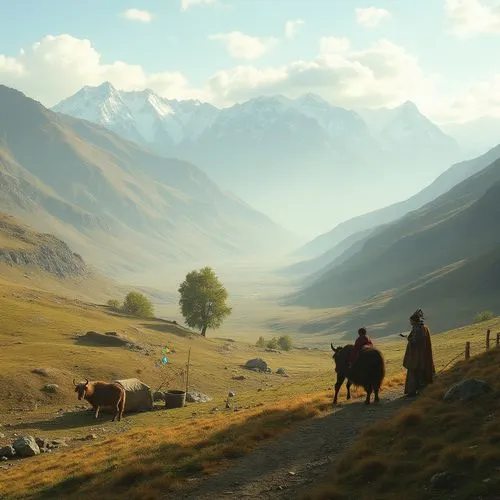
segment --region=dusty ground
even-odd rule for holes
[[[284,499],[298,498],[307,492],[315,480],[330,474],[332,466],[352,443],[361,429],[378,420],[387,418],[411,401],[402,397],[402,388],[394,390],[387,390],[382,393],[380,404],[366,406],[361,399],[350,404],[340,404],[329,415],[306,422],[293,432],[264,445],[249,455],[239,460],[232,466],[209,478],[192,479],[193,486],[176,499],[193,499],[191,500],[235,498]]]

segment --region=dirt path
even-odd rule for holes
[[[192,480],[195,484],[181,495],[176,495],[176,499],[190,499],[194,500],[236,498],[283,499],[298,498],[309,489],[314,481],[331,473],[332,466],[352,443],[358,432],[368,425],[378,420],[387,418],[407,404],[408,400],[403,399],[400,391],[384,391],[379,404],[367,407],[362,400],[340,406],[325,417],[314,419],[303,424],[291,434],[287,434],[259,448],[249,455],[239,460],[232,466],[209,478]]]

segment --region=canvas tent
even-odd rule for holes
[[[150,387],[136,378],[131,378],[129,379],[115,380],[112,382],[118,383],[123,386],[126,392],[126,399],[124,412],[144,410],[153,410],[153,394]]]

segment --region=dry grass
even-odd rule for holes
[[[318,486],[308,499],[400,499],[453,498],[459,500],[478,498],[495,498],[500,488],[500,383],[499,373],[500,350],[495,350],[479,356],[467,362],[463,361],[441,377],[431,386],[410,406],[389,420],[375,424],[365,431],[357,440],[355,444],[338,464],[332,475],[333,481]],[[461,402],[445,403],[441,398],[452,383],[471,377],[485,380],[491,384],[495,391],[468,403]],[[442,472],[452,474],[452,480],[441,489],[430,489],[430,480],[433,475]]]

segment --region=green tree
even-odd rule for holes
[[[180,298],[179,303],[181,311],[187,325],[192,328],[200,328],[202,336],[206,337],[206,331],[208,328],[215,329],[221,326],[225,318],[231,314],[232,309],[227,306],[228,293],[226,289],[222,284],[211,267],[207,266],[199,270],[194,270],[187,274],[185,280],[179,287]]]
[[[133,291],[128,293],[124,300],[123,307],[123,311],[128,314],[138,317],[143,318],[148,318],[153,317],[154,313],[153,305],[150,299],[140,292]]]
[[[278,339],[275,337],[274,337],[268,341],[266,347],[269,349],[273,349],[275,350],[279,348]]]
[[[292,349],[293,343],[293,342],[290,336],[286,335],[285,336],[281,336],[278,340],[278,344],[281,349],[285,351],[288,351]]]
[[[119,311],[121,308],[120,302],[118,300],[114,299],[110,299],[107,303],[108,307],[114,311]]]
[[[488,321],[494,318],[494,313],[490,311],[482,311],[478,313],[477,313],[474,319],[475,322],[478,323],[486,321]]]
[[[260,336],[258,339],[257,343],[256,341],[256,346],[261,348],[265,347],[266,343],[266,342],[263,336]]]

